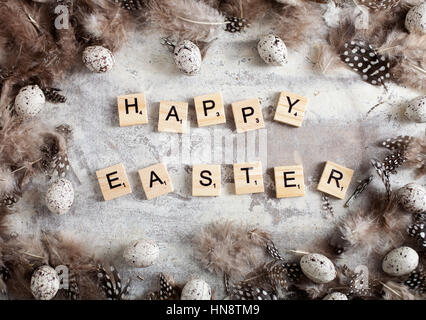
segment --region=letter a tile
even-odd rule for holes
[[[345,195],[347,191],[354,172],[353,170],[344,167],[330,161],[327,161],[317,188],[318,190],[323,192],[334,196],[340,199],[344,199]]]
[[[141,182],[147,198],[149,200],[171,192],[173,192],[173,186],[166,167],[163,163],[158,163],[158,164],[142,169],[138,171]]]
[[[183,133],[187,132],[188,122],[187,124],[188,110],[188,103],[184,102],[162,101],[160,103],[159,116],[158,131],[162,132]]]
[[[122,163],[110,167],[96,171],[96,175],[105,201],[111,200],[122,196],[128,194],[132,192],[131,187],[128,181],[127,175],[124,167]]]

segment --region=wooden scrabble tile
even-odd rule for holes
[[[256,98],[232,103],[232,109],[234,117],[236,128],[238,133],[264,128],[264,122],[262,112],[260,106],[259,100]]]
[[[133,94],[121,96],[117,96],[118,109],[119,119],[121,127],[126,126],[130,126],[135,125],[144,124],[148,123],[147,109],[146,104],[145,95],[142,93],[138,94]]]
[[[262,171],[262,167],[261,162],[257,161],[258,162],[241,163],[233,165],[234,172],[235,190],[236,194],[241,195],[241,194],[258,193],[264,192],[263,176]]]
[[[223,101],[221,92],[215,94],[211,94],[200,96],[195,97],[194,100],[197,119],[198,127],[200,127],[218,124],[226,123]]]
[[[128,194],[132,192],[131,187],[128,181],[127,175],[124,167],[122,163],[110,167],[96,171],[96,175],[98,179],[101,190],[105,201],[111,200],[124,195]]]
[[[220,165],[194,165],[192,175],[192,196],[219,196],[221,192],[221,169]]]
[[[283,91],[280,95],[274,118],[274,120],[280,122],[288,124],[293,126],[300,127],[302,124],[306,108],[307,102],[307,98],[290,92]]]
[[[295,197],[304,196],[305,192],[304,180],[303,169],[302,165],[296,165],[294,166],[282,166],[274,168],[275,183],[276,189],[276,197],[279,198]]]
[[[141,182],[147,198],[149,200],[174,191],[173,186],[166,167],[163,163],[158,163],[158,164],[145,168],[138,171]]]
[[[159,114],[158,131],[162,132],[185,133],[187,130],[188,125],[187,121],[188,113],[188,103],[184,102],[164,101],[160,102]]]
[[[323,192],[334,196],[340,199],[344,199],[345,195],[347,191],[352,177],[354,172],[353,170],[344,167],[330,161],[327,161],[324,169],[317,189]]]

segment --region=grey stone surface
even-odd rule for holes
[[[343,208],[344,201],[331,199],[336,216],[327,218],[321,208],[321,194],[315,190],[325,160],[330,160],[355,170],[350,192],[355,188],[355,182],[373,173],[369,163],[369,157],[382,157],[386,152],[376,147],[376,140],[402,134],[420,135],[424,133],[424,124],[409,123],[402,116],[405,104],[419,94],[391,83],[386,88],[372,86],[360,80],[358,75],[343,68],[333,73],[324,75],[313,72],[311,62],[312,48],[307,47],[289,51],[289,64],[283,67],[268,67],[257,54],[256,44],[263,31],[255,27],[242,35],[227,35],[214,43],[203,62],[201,73],[193,78],[179,73],[168,50],[160,44],[160,36],[150,32],[133,35],[129,42],[116,56],[116,67],[106,74],[92,74],[82,66],[59,84],[68,98],[66,105],[48,105],[43,117],[45,121],[54,124],[69,123],[75,131],[69,154],[73,172],[70,176],[75,188],[75,202],[70,211],[62,216],[51,214],[42,201],[48,184],[42,179],[33,182],[18,206],[19,214],[10,217],[13,231],[21,235],[33,234],[41,229],[54,232],[63,232],[83,241],[100,255],[110,257],[124,276],[133,279],[133,293],[136,298],[156,287],[156,275],[160,272],[169,273],[179,281],[185,282],[195,275],[202,277],[211,285],[216,298],[223,297],[222,279],[205,272],[194,258],[190,239],[202,226],[217,219],[231,219],[241,223],[249,223],[271,232],[279,249],[308,249],[326,237],[333,229],[336,222],[350,211]],[[222,167],[223,190],[220,198],[196,198],[191,196],[191,165],[197,163],[212,163],[212,146],[199,135],[213,135],[214,129],[233,140],[237,149],[236,137],[246,137],[236,133],[230,106],[231,102],[259,96],[266,126],[266,154],[261,155],[265,172],[265,194],[236,196],[233,191],[231,162],[244,159],[244,149],[240,149]],[[157,132],[158,106],[162,99],[189,101],[191,133],[186,136]],[[306,196],[301,198],[275,199],[272,171],[273,166],[291,164],[302,161],[305,170]],[[160,161],[166,162],[175,187],[174,193],[150,201],[146,200],[137,175],[137,170]],[[302,128],[295,128],[271,121],[280,90],[286,90],[307,96],[309,101],[306,115]],[[221,91],[224,97],[227,125],[197,129],[192,97],[197,95]],[[95,171],[120,162],[125,165],[133,190],[132,194],[107,202],[103,202]],[[148,101],[149,121],[147,125],[119,128],[115,96],[135,92],[145,92]],[[143,269],[128,268],[123,264],[122,251],[130,242],[144,237],[155,240],[160,245],[160,258],[154,266]],[[415,179],[411,172],[404,170],[392,177],[393,186],[399,187]],[[184,161],[171,161],[171,151],[184,150]],[[375,179],[368,191],[384,191],[379,179]],[[354,204],[354,208],[365,205],[366,197],[362,195]],[[354,257],[353,263],[362,263],[365,257]],[[142,282],[136,278],[139,273],[146,279]],[[190,160],[185,155],[189,151],[193,154]],[[298,257],[285,254],[290,259]]]

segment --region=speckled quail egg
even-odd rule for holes
[[[29,85],[22,88],[17,95],[15,99],[15,110],[20,117],[29,118],[36,116],[44,107],[46,101],[45,96],[43,92],[38,85]]]
[[[426,3],[422,3],[411,8],[408,12],[406,16],[405,23],[406,28],[411,32],[422,33],[426,33]]]
[[[73,203],[74,199],[74,191],[72,183],[68,180],[64,178],[61,178],[50,185],[47,191],[45,198],[46,204],[49,210],[53,213],[60,214],[64,214],[69,211]]]
[[[405,114],[407,118],[413,121],[420,123],[425,123],[426,121],[426,94],[425,96],[421,96],[414,99],[410,101],[405,110]]]
[[[325,300],[348,300],[347,296],[344,294],[340,292],[334,292],[332,293],[327,295],[322,299]]]
[[[108,71],[112,69],[114,65],[115,61],[114,57],[111,51],[105,47],[99,46],[90,46],[85,48],[83,52],[82,58],[83,62],[87,68],[93,72],[99,73],[103,73]]]
[[[278,37],[272,34],[270,34],[265,36],[259,41],[257,46],[260,57],[269,65],[282,66],[288,63],[287,56],[287,49],[285,43]]]
[[[188,40],[184,40],[176,45],[174,51],[174,60],[179,70],[186,74],[191,76],[196,74],[200,72],[202,59],[201,53],[197,45],[192,42]]]
[[[181,300],[210,300],[211,298],[211,289],[209,285],[204,280],[198,279],[194,279],[192,280],[191,280],[187,283],[186,284],[182,290],[181,296]]]
[[[148,267],[154,264],[159,256],[159,248],[157,244],[153,241],[148,239],[142,239],[134,241],[124,250],[123,257],[127,264],[130,266],[141,268]]]
[[[413,183],[409,183],[398,190],[398,198],[399,202],[403,208],[409,212],[414,214],[419,213],[426,212],[426,188],[419,184]]]
[[[419,257],[416,251],[409,247],[401,247],[393,250],[388,253],[383,260],[382,264],[382,268],[384,272],[390,275],[395,276],[401,276],[409,274],[417,268],[419,260]]]
[[[327,283],[335,279],[337,274],[336,270],[333,263],[328,258],[321,254],[312,253],[314,254],[307,254],[302,257],[300,261],[300,266],[302,271],[307,278],[316,283]]]
[[[31,281],[31,291],[34,297],[38,300],[50,300],[55,297],[60,285],[60,281],[57,272],[51,266],[45,265],[40,267],[32,274]]]

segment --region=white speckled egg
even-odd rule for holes
[[[157,244],[153,241],[148,239],[142,239],[134,241],[124,250],[123,257],[127,264],[131,266],[141,268],[148,267],[154,264],[157,259],[158,259],[159,255],[159,248]]]
[[[265,36],[259,41],[257,46],[260,57],[269,65],[282,66],[288,63],[287,56],[287,49],[285,43],[278,37],[272,34],[270,34]]]
[[[322,299],[325,300],[348,300],[347,296],[344,294],[340,292],[334,292],[332,293],[327,295]]]
[[[174,59],[176,64],[180,71],[188,75],[193,75],[198,74],[201,68],[201,64],[202,60],[201,53],[197,45],[192,42],[188,40],[184,40],[176,45],[174,52]]]
[[[45,198],[46,204],[48,208],[52,213],[61,214],[68,212],[72,205],[74,200],[74,191],[72,183],[68,180],[64,178],[61,178],[50,185],[47,191]]]
[[[406,28],[411,32],[422,33],[426,33],[426,3],[422,3],[422,4],[415,6],[409,10],[406,16],[405,23]]]
[[[100,46],[90,46],[85,48],[83,52],[82,59],[87,68],[93,72],[102,73],[106,72],[112,69],[114,65],[115,61],[112,52],[108,49],[104,47]]]
[[[401,247],[393,250],[388,253],[383,260],[382,264],[382,268],[384,272],[390,275],[395,276],[401,276],[409,274],[417,268],[419,260],[419,257],[416,251],[409,247]]]
[[[406,117],[411,120],[420,123],[425,123],[426,121],[426,96],[421,96],[416,98],[411,101],[410,102],[406,108],[405,113]]]
[[[22,88],[17,95],[15,99],[15,110],[17,114],[25,118],[30,118],[36,116],[43,108],[45,104],[45,96],[43,92],[38,85],[30,85]]]
[[[307,278],[316,283],[327,283],[335,279],[337,274],[336,270],[333,263],[328,258],[323,255],[313,253],[315,254],[307,254],[302,257],[300,261],[300,266],[302,271]]]
[[[414,214],[419,213],[426,212],[426,188],[419,184],[414,183],[410,183],[400,188],[398,192],[398,196],[399,202],[403,208],[409,212]]]
[[[58,275],[56,271],[51,267],[47,265],[38,268],[33,274],[31,278],[31,291],[34,297],[38,300],[50,300],[55,297],[56,294],[59,289],[60,283]]]
[[[198,279],[194,279],[192,280],[191,280],[187,283],[186,284],[182,290],[181,296],[181,300],[210,300],[211,298],[211,289],[209,285],[204,280]]]

